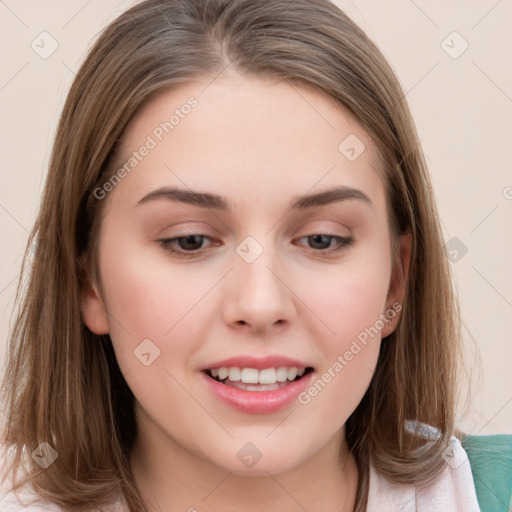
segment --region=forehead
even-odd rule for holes
[[[153,188],[170,184],[225,193],[240,199],[271,198],[280,195],[294,195],[336,184],[362,188],[378,203],[383,201],[383,189],[380,177],[380,161],[375,146],[367,133],[334,99],[314,89],[295,82],[280,80],[263,80],[231,73],[214,79],[198,79],[161,92],[146,103],[132,120],[123,135],[114,170],[124,165],[129,171],[129,175],[118,188],[129,194],[132,203]],[[133,155],[145,146],[145,156]]]

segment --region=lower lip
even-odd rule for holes
[[[205,372],[199,372],[212,393],[225,403],[242,412],[252,414],[267,414],[272,413],[284,408],[294,401],[300,393],[306,389],[311,382],[314,372],[311,371],[300,379],[276,390],[270,391],[247,391],[223,384],[207,375]]]

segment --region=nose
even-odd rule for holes
[[[224,306],[224,321],[233,328],[263,334],[282,330],[291,324],[296,317],[296,310],[294,302],[295,295],[292,290],[289,277],[279,264],[277,258],[273,258],[269,251],[264,251],[253,263],[248,263],[235,254],[234,268],[227,277]]]

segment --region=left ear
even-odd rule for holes
[[[384,338],[393,332],[400,316],[401,307],[397,308],[397,304],[402,305],[410,266],[412,246],[412,234],[409,232],[400,236],[400,257],[401,265],[397,264],[393,270],[388,293],[384,315],[390,310],[395,311],[395,316],[389,316],[388,321],[384,322],[384,326],[381,332],[381,338]]]

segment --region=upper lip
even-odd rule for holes
[[[247,368],[262,369],[276,367],[296,367],[299,369],[311,367],[311,366],[300,361],[289,357],[277,355],[271,355],[263,357],[259,357],[248,355],[241,355],[218,361],[209,364],[201,368],[202,371],[224,367],[232,367]]]

